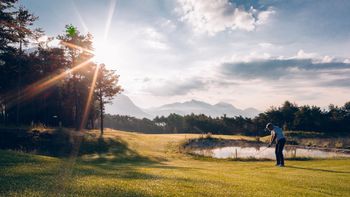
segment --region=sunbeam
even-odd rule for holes
[[[112,20],[116,5],[116,0],[111,0],[110,6],[109,8],[108,17],[106,21],[106,25],[104,35],[104,41],[106,41],[108,36]]]
[[[92,50],[87,49],[77,45],[70,43],[62,41],[60,41],[60,44],[64,45],[68,47],[74,48],[82,51],[87,52],[91,54],[95,54],[96,53]]]
[[[10,101],[7,106],[9,107],[13,106],[16,102],[21,103],[41,93],[54,85],[64,78],[64,77],[70,73],[78,70],[90,63],[93,59],[91,58],[87,60],[70,69],[60,73],[59,74],[55,76],[51,75],[28,86],[23,90],[21,91],[21,95],[18,96],[17,92],[15,91],[9,93],[2,98],[6,98],[3,100]]]
[[[8,107],[10,107],[17,103],[21,103],[37,95],[51,87],[70,73],[80,69],[88,64],[94,60],[94,57],[93,57],[77,65],[70,69],[64,71],[60,73],[56,73],[46,77],[28,86],[23,90],[22,90],[20,95],[19,96],[17,90],[14,90],[3,95],[2,94],[2,98],[4,98],[4,100],[8,101]],[[94,55],[96,53],[92,50],[90,50],[68,42],[60,41],[60,44],[63,45],[83,51]]]
[[[75,11],[76,14],[79,20],[79,21],[81,24],[84,30],[84,33],[88,33],[88,28],[85,22],[77,8],[76,3],[75,5],[74,1],[72,1],[73,6],[72,6]]]
[[[90,111],[91,103],[93,97],[93,93],[95,88],[96,83],[99,70],[100,66],[98,64],[95,69],[94,75],[91,84],[87,100],[84,108],[83,115],[80,126],[80,129],[78,130],[83,130],[81,129],[85,126],[89,111]]]

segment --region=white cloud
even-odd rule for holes
[[[321,61],[323,63],[329,63],[333,61],[335,59],[332,57],[327,55],[323,57]]]
[[[165,79],[161,79],[155,80],[150,82],[146,88],[145,91],[157,96],[169,96],[186,95],[195,91],[202,90],[207,88],[207,83],[201,79],[199,78],[178,78],[176,81],[172,80]]]
[[[270,43],[262,42],[264,43],[259,43],[258,45],[263,48],[270,48],[274,45]]]
[[[275,10],[274,10],[270,7],[268,10],[259,12],[258,14],[258,18],[256,23],[259,25],[262,25],[267,23],[269,18],[271,17],[271,15],[275,14]]]
[[[291,58],[302,59],[312,59],[312,62],[315,63],[329,63],[338,61],[340,61],[335,58],[331,56],[328,55],[322,56],[316,53],[308,53],[301,49],[301,50],[298,51],[296,56],[295,56]],[[343,63],[349,63],[345,61],[347,60],[343,60]]]
[[[49,38],[48,36],[44,35],[45,36],[40,36],[42,37],[38,38],[38,42],[47,42]]]
[[[48,46],[53,48],[61,46],[60,45],[61,41],[55,38],[54,39],[48,42]]]
[[[144,42],[150,47],[156,49],[164,50],[169,49],[169,47],[166,43],[166,39],[165,36],[155,29],[151,27],[146,27],[143,32]]]
[[[163,19],[160,23],[160,25],[165,31],[170,32],[174,31],[176,28],[176,24],[172,21],[168,19]]]
[[[233,55],[228,58],[224,58],[222,62],[249,62],[257,60],[262,60],[271,58],[271,56],[270,54],[265,52],[266,53],[259,53],[255,51],[252,52],[246,55]]]
[[[315,53],[307,53],[303,50],[301,49],[296,53],[298,54],[294,57],[297,59],[311,59],[317,57],[317,54]]]
[[[209,35],[213,35],[219,32],[229,29],[235,30],[236,29],[251,31],[255,29],[257,25],[264,24],[266,23],[268,19],[275,11],[271,8],[265,11],[259,11],[251,7],[248,11],[241,7],[237,7],[236,4],[232,3],[227,0],[213,0],[209,1],[187,0],[178,0],[180,7],[180,12],[182,16],[181,20],[189,23],[193,27],[196,32],[205,32],[209,34]]]

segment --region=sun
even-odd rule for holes
[[[94,54],[93,61],[97,63],[102,63],[107,64],[111,66],[110,64],[114,64],[115,62],[115,48],[111,45],[110,45],[106,42],[94,42]]]

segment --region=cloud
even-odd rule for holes
[[[334,59],[334,58],[327,55],[323,57],[321,61],[321,62],[326,63],[331,63]]]
[[[239,58],[232,58],[232,61],[214,65],[207,70],[208,75],[203,75],[204,68],[186,76],[176,80],[153,80],[146,85],[145,91],[157,96],[184,96],[193,93],[203,93],[207,91],[224,90],[240,90],[248,88],[255,89],[257,86],[269,89],[274,93],[279,92],[286,95],[295,92],[294,98],[307,100],[306,98],[311,99],[316,97],[320,92],[312,89],[316,87],[321,88],[338,87],[342,88],[350,86],[349,82],[344,78],[350,74],[350,63],[345,63],[334,59],[328,62],[319,61],[321,57],[315,54],[313,59],[302,59],[295,56],[287,58],[273,57],[268,55],[262,56],[258,56],[263,59],[254,58],[250,56],[244,60],[238,61]],[[297,54],[309,57],[309,55],[304,52]]]
[[[178,0],[180,9],[179,7],[178,11],[182,15],[181,20],[189,23],[193,27],[196,32],[205,32],[211,35],[224,31],[228,29],[234,30],[237,29],[248,31],[253,31],[257,25],[266,24],[271,15],[275,13],[272,7],[271,7],[266,10],[258,10],[253,8],[253,6],[246,10],[243,6],[238,6],[234,3],[228,0],[213,0],[209,1],[187,0]]]
[[[167,31],[165,32],[172,32],[176,29],[176,25],[172,20],[166,19],[162,19],[160,23],[158,24],[165,30]]]
[[[330,80],[330,81],[323,82],[319,85],[330,87],[337,87],[350,88],[350,78],[339,78],[341,79]]]
[[[144,42],[150,47],[155,49],[164,50],[169,49],[169,46],[167,45],[165,36],[154,28],[150,27],[148,27],[144,29],[142,33],[143,34]]]
[[[236,87],[242,85],[242,81],[232,79],[228,78],[221,78],[213,73],[215,75],[206,74],[208,75],[203,76],[199,70],[197,73],[179,78],[174,77],[172,78],[177,80],[157,79],[150,79],[146,81],[144,79],[145,86],[143,87],[143,91],[152,94],[156,96],[182,96],[200,92],[208,92],[211,88],[226,87]]]
[[[269,18],[271,17],[271,15],[275,14],[275,10],[273,9],[271,8],[273,7],[269,7],[268,10],[259,12],[258,15],[256,23],[258,25],[262,25],[267,23]]]
[[[227,59],[231,61],[225,61],[228,62],[249,62],[259,60],[267,59],[271,58],[271,54],[267,53],[258,53],[254,51],[246,55],[237,55],[235,54]]]
[[[317,57],[317,54],[315,53],[307,53],[303,50],[301,49],[297,52],[297,56],[296,54],[295,58],[300,59],[308,59]]]
[[[272,43],[262,42],[263,43],[259,43],[258,45],[263,48],[270,48],[274,46]]]
[[[161,81],[157,83],[158,85],[146,88],[146,90],[154,95],[159,96],[170,96],[185,95],[190,93],[195,90],[201,90],[206,89],[208,84],[204,81],[200,79],[194,78],[188,78],[190,79],[176,80],[171,80]]]
[[[229,75],[239,77],[246,79],[263,79],[276,80],[282,78],[286,76],[291,76],[296,77],[311,73],[315,76],[324,72],[330,73],[333,71],[339,71],[343,69],[350,69],[350,64],[339,62],[316,63],[311,59],[298,59],[277,59],[257,60],[249,62],[243,62],[223,63],[220,67],[221,73],[225,75]]]

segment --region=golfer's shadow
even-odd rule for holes
[[[290,166],[286,166],[286,168],[291,168],[305,170],[315,171],[322,172],[338,173],[346,174],[350,174],[350,171],[343,171],[329,170],[325,169],[311,168],[304,167]]]

